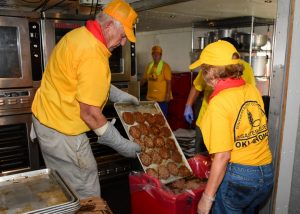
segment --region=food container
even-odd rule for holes
[[[0,213],[11,214],[16,213],[39,214],[48,213],[46,214],[58,213],[62,214],[64,213],[68,214],[75,213],[80,207],[79,199],[73,191],[66,184],[56,171],[48,169],[42,169],[44,170],[39,170],[16,174],[14,175],[0,177]]]
[[[264,76],[265,74],[267,62],[267,57],[265,56],[252,56],[251,59],[251,65],[253,69],[254,75],[255,76]]]
[[[157,179],[147,175],[148,174],[141,174],[136,173],[129,175],[129,179],[131,198],[131,206],[132,214],[151,214],[155,213],[164,214],[197,214],[197,205],[200,199],[205,188],[205,183],[197,188],[198,189],[188,190],[179,194],[174,194],[165,190],[163,185]],[[188,161],[191,165],[194,174],[200,178],[207,178],[210,168],[211,163],[210,158],[200,155],[199,155],[194,158],[189,159]]]
[[[158,171],[158,168],[164,168],[171,164],[175,164],[178,169],[183,168],[189,171],[186,173],[191,175],[192,171],[177,141],[167,121],[163,115],[161,110],[159,106],[156,102],[148,101],[141,101],[139,105],[135,105],[126,103],[115,103],[114,106],[119,117],[130,140],[134,141],[140,144],[142,148],[142,152],[137,155],[142,166],[144,171],[151,170]],[[133,113],[137,112],[144,113],[149,113],[154,116],[155,115],[162,115],[164,121],[164,125],[159,125],[156,123],[150,123],[145,122],[144,124],[149,127],[149,131],[155,128],[159,131],[156,136],[151,133],[143,135],[137,140],[130,134],[130,130],[133,127],[137,127],[141,124],[135,121],[134,123],[129,125],[124,121],[123,114],[124,112],[128,112]],[[162,178],[160,175],[160,181],[165,184],[184,177],[181,173],[175,176],[171,174],[166,178]],[[145,153],[153,155],[150,161],[150,164],[144,164],[142,159]],[[155,140],[160,137],[162,139],[163,137],[163,146],[156,146]],[[176,146],[171,149],[165,150],[171,140]],[[145,142],[150,138],[154,142],[154,146],[148,146]],[[170,133],[168,137],[161,134],[164,129],[168,129]],[[162,148],[164,151],[162,152],[168,153],[168,158],[164,158],[161,154]],[[173,155],[180,156],[177,162],[173,161]],[[156,161],[153,161],[154,153],[156,156]]]

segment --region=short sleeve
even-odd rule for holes
[[[210,154],[222,152],[229,151],[233,149],[233,130],[231,130],[230,118],[220,103],[210,103],[200,123],[201,132],[202,132],[205,144]]]
[[[164,76],[165,80],[171,80],[172,77],[171,70],[170,66],[166,63],[164,63],[164,69],[163,73],[164,71]]]
[[[106,102],[108,97],[110,85],[110,71],[107,63],[98,59],[92,58],[82,61],[77,71],[78,75],[78,82],[77,93],[76,97],[80,102],[85,103],[90,105],[102,107]]]

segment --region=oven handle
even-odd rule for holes
[[[121,64],[121,69],[122,73],[124,73],[125,67],[125,62],[124,58],[120,58]]]

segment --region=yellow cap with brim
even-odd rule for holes
[[[153,46],[152,49],[152,54],[155,53],[163,54],[162,53],[162,48],[159,46]]]
[[[219,40],[219,41],[210,44],[205,47],[200,55],[199,59],[190,65],[189,68],[191,70],[196,68],[202,65],[202,64],[206,64],[216,66],[223,66],[233,64],[237,64],[239,63],[239,59],[234,59],[232,58],[234,53],[239,53],[233,45],[226,41]]]
[[[126,2],[122,0],[114,0],[107,4],[103,11],[107,14],[119,21],[123,26],[126,35],[129,41],[134,42],[136,42],[136,38],[134,34],[133,28],[137,18],[137,14],[130,5]]]

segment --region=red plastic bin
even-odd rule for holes
[[[166,191],[162,187],[162,185],[158,179],[151,177],[144,173],[137,174],[131,174],[129,178],[131,197],[131,204],[132,214],[197,214],[197,204],[200,199],[205,188],[205,184],[204,184],[196,190],[192,190],[176,195]],[[209,172],[209,166],[208,162],[209,158],[201,157],[197,160],[187,160],[189,162],[194,173],[197,176],[201,175],[202,179],[203,178],[207,177]]]

